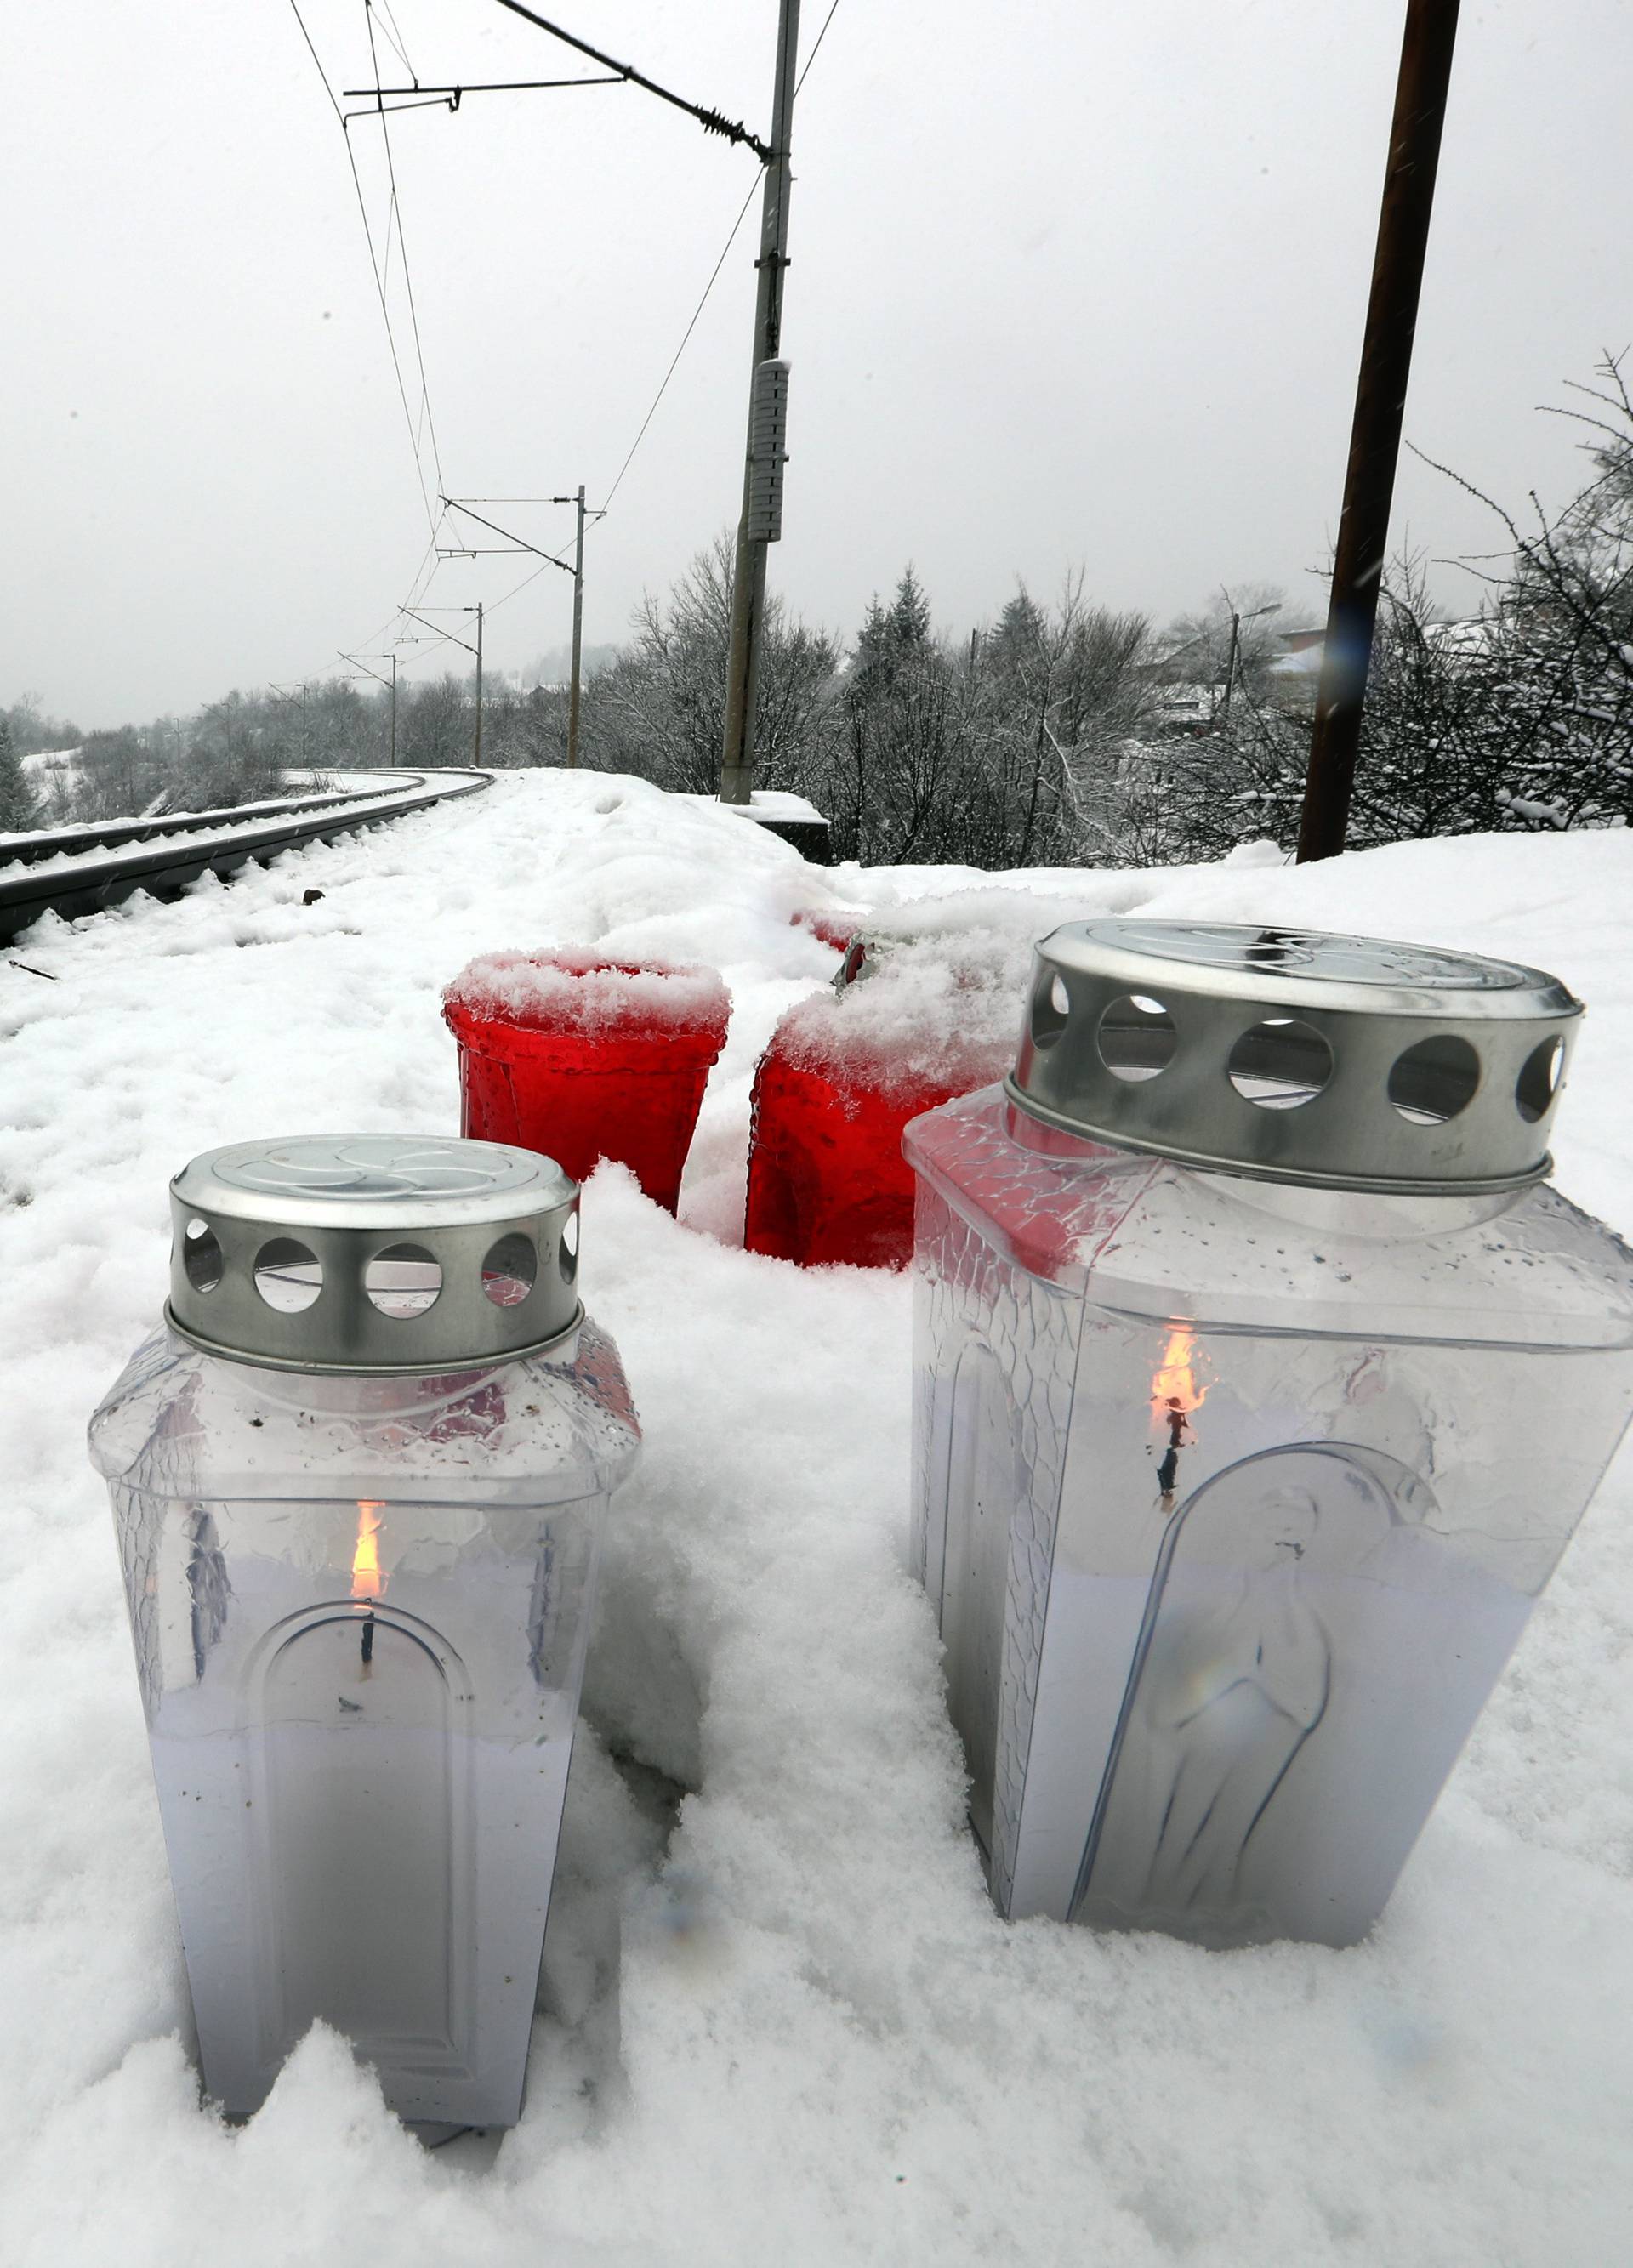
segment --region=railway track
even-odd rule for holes
[[[9,944],[48,910],[70,919],[106,909],[140,890],[159,897],[174,895],[208,872],[225,878],[252,861],[260,863],[307,843],[328,841],[487,787],[492,774],[467,770],[404,772],[383,788],[311,795],[237,810],[129,821],[0,839],[0,944]]]

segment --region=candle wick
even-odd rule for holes
[[[361,1638],[360,1655],[363,1675],[367,1677],[371,1673],[375,1627],[375,1616],[372,1610],[364,1616]]]

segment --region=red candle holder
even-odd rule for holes
[[[602,1157],[627,1164],[647,1194],[672,1214],[676,1209],[682,1174],[709,1072],[725,1042],[730,998],[717,972],[698,966],[615,961],[565,948],[544,953],[504,952],[474,960],[446,990],[442,1012],[459,1045],[462,1134],[520,1145],[551,1157],[575,1180],[583,1180]]]
[[[861,913],[833,909],[807,909],[796,912],[791,918],[790,925],[807,931],[820,942],[843,953],[868,925],[868,917]]]
[[[902,1131],[911,1119],[1001,1077],[1013,1055],[1019,995],[993,986],[991,968],[972,964],[954,949],[904,946],[869,962],[867,979],[799,1004],[781,1019],[756,1073],[745,1223],[746,1248],[808,1266],[838,1263],[898,1269],[913,1253],[914,1182],[900,1150]]]

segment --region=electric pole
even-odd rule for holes
[[[474,655],[476,662],[476,705],[474,762],[479,765],[481,752],[483,693],[483,603],[434,610],[476,615],[477,642],[475,646],[448,632],[439,632],[423,611],[404,606],[399,611],[404,616],[420,622],[434,634],[430,639],[409,637],[398,641],[411,643],[455,644]]]
[[[383,686],[388,681],[374,671],[366,667],[366,659],[390,660],[392,675],[389,681],[390,698],[390,767],[395,768],[397,762],[397,654],[393,652],[366,658],[339,652],[339,658],[352,663]]]
[[[567,768],[577,767],[580,703],[581,645],[583,591],[583,552],[586,521],[585,486],[580,482],[575,495],[550,497],[551,504],[576,504],[576,528],[573,568],[573,596],[569,709],[566,759]]]
[[[757,694],[763,641],[768,543],[780,534],[781,431],[786,409],[786,366],[779,363],[791,180],[790,144],[798,40],[799,0],[780,0],[772,127],[765,177],[743,508],[735,553],[720,789],[721,801],[747,806],[753,793]]]
[[[1297,850],[1300,863],[1337,855],[1344,847],[1375,625],[1458,17],[1459,0],[1408,0],[1363,342]]]
[[[1222,717],[1229,715],[1234,680],[1237,673],[1240,647],[1240,623],[1280,610],[1281,601],[1275,601],[1244,614],[1232,608],[1230,616],[1231,626],[1225,687],[1220,712]]]
[[[529,553],[572,575],[574,585],[567,766],[576,767],[580,705],[583,583],[583,549],[587,515],[584,484],[580,483],[575,494],[546,497],[488,498],[467,501],[441,497],[442,503],[507,540],[502,550]],[[574,558],[572,567],[563,559],[519,538],[472,509],[474,501],[495,503],[575,504],[577,516]],[[477,608],[478,693],[480,708],[480,682],[481,608]],[[483,556],[476,551],[463,551],[457,556]],[[480,733],[478,722],[477,748],[479,756]]]
[[[300,716],[300,762],[304,768],[307,764],[309,742],[308,722],[308,710],[309,681],[299,681],[297,687]],[[292,707],[296,696],[276,685],[269,685],[269,690],[277,698]]]
[[[570,699],[567,744],[567,768],[577,767],[580,724],[583,591],[583,553],[585,526],[585,485],[580,483],[576,491],[576,527],[574,559]]]
[[[479,768],[481,762],[483,709],[483,638],[484,607],[479,601],[475,608],[477,620],[476,670],[476,703],[474,765]]]

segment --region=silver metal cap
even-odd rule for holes
[[[1109,1144],[1219,1170],[1312,1185],[1418,1194],[1495,1192],[1535,1182],[1551,1169],[1547,1141],[1582,1005],[1552,976],[1519,965],[1417,946],[1298,930],[1177,922],[1099,920],[1063,924],[1037,946],[1027,1016],[1009,1094],[1036,1118]]]
[[[435,1373],[484,1366],[542,1350],[572,1332],[583,1314],[576,1292],[579,1187],[553,1160],[520,1148],[450,1137],[369,1134],[255,1140],[218,1148],[193,1160],[172,1182],[174,1231],[168,1322],[188,1340],[226,1358],[289,1371]]]

